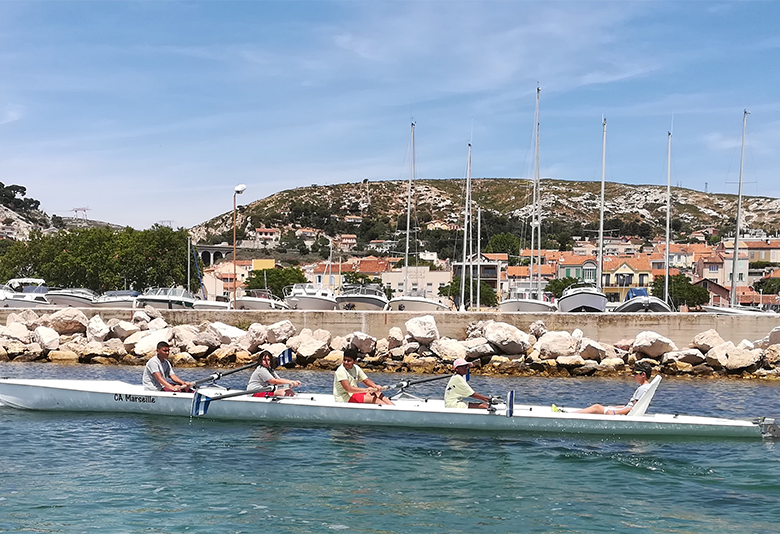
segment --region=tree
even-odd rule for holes
[[[516,235],[507,233],[492,235],[485,250],[488,253],[506,253],[510,255],[516,255],[520,249],[520,240]]]
[[[547,284],[545,291],[550,292],[558,299],[561,297],[564,290],[573,284],[579,282],[578,278],[569,277],[565,277],[561,279],[556,279],[550,280]]]
[[[687,276],[683,274],[670,276],[669,285],[669,296],[671,303],[675,308],[679,308],[683,304],[689,307],[696,307],[708,303],[710,298],[709,293],[705,288],[691,284]],[[651,292],[653,296],[663,299],[664,295],[665,275],[659,275],[654,278]]]
[[[766,295],[776,294],[780,294],[780,278],[766,278],[756,281],[753,285],[753,289]]]
[[[297,283],[306,283],[307,280],[302,270],[297,267],[291,267],[289,268],[278,268],[263,270],[256,270],[252,271],[246,282],[247,289],[257,289],[266,288],[270,289],[273,294],[280,297],[282,296],[284,287]]]
[[[449,297],[459,306],[461,291],[461,277],[454,277],[450,284],[439,288],[438,296]],[[493,288],[484,281],[480,281],[480,306],[493,307],[498,305],[497,296]],[[476,300],[477,290],[477,281],[467,277],[465,287],[465,293],[466,307],[471,309],[472,305],[470,300],[472,293]]]

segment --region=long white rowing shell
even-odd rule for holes
[[[674,436],[730,438],[743,437],[780,436],[775,420],[767,418],[747,420],[664,414],[613,416],[552,412],[551,407],[526,405],[499,405],[487,410],[445,408],[442,399],[397,399],[394,406],[337,403],[332,395],[300,393],[294,397],[266,398],[241,395],[211,403],[206,419],[241,420],[288,423],[299,425],[365,425],[500,432],[504,433],[533,432],[636,436]],[[51,411],[100,412],[190,416],[193,398],[191,393],[148,391],[141,386],[119,381],[0,379],[0,403],[16,408]],[[200,393],[213,398],[232,392],[222,388],[207,387],[199,389]]]

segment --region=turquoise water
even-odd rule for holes
[[[305,428],[170,417],[124,416],[26,412],[0,406],[0,531],[79,533],[115,532],[272,533],[408,532],[413,533],[658,532],[777,533],[780,519],[780,442],[756,440],[628,440],[530,435],[504,436],[466,432],[438,432],[377,428]],[[664,380],[650,410],[735,417],[780,414],[780,385],[753,382]],[[583,405],[595,402],[619,402],[630,397],[634,383],[629,379],[471,378],[472,385],[481,393],[499,394],[515,388],[518,402]],[[0,376],[140,380],[141,368],[0,364]],[[286,372],[282,375],[302,380],[309,391],[330,392],[332,374],[316,372]],[[441,396],[442,382],[420,384],[417,393]],[[249,377],[242,372],[222,381],[229,386],[240,387]],[[206,370],[179,370],[185,379],[204,378]],[[386,384],[407,376],[372,374],[373,379]]]

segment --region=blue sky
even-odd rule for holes
[[[141,229],[163,220],[186,228],[232,209],[233,186],[247,183],[240,205],[297,186],[408,178],[409,120],[416,120],[417,173],[420,178],[464,178],[468,140],[473,140],[473,177],[526,177],[532,175],[533,123],[536,82],[541,86],[541,176],[572,180],[599,180],[601,172],[601,117],[608,120],[607,180],[624,183],[666,185],[666,135],[673,121],[673,185],[714,192],[737,193],[742,110],[749,109],[744,194],[780,197],[780,4],[773,2],[558,2],[246,1],[16,2],[0,1],[0,182],[24,185],[48,214],[73,215],[72,208],[89,207],[88,217]]]

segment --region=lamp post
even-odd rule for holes
[[[241,194],[245,191],[247,186],[244,184],[239,184],[234,188],[233,205],[233,272],[234,278],[233,285],[234,283],[233,294],[233,308],[236,309],[237,287],[237,271],[236,264],[237,260],[236,255],[236,198],[238,194]]]

